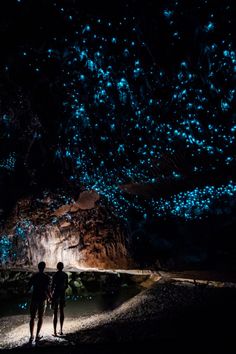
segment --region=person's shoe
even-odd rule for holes
[[[31,344],[33,342],[34,338],[34,336],[30,336],[29,341]]]
[[[60,335],[61,335],[62,337],[63,333],[61,330],[59,334]]]

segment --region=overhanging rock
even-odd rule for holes
[[[80,195],[77,201],[70,199],[64,199],[59,195],[47,193],[41,198],[25,198],[18,202],[12,214],[7,221],[6,225],[0,236],[1,248],[0,256],[2,265],[8,267],[23,266],[36,266],[38,262],[44,260],[49,268],[55,268],[58,261],[62,261],[66,267],[79,268],[96,268],[113,269],[117,268],[128,269],[134,265],[130,253],[131,246],[127,232],[125,228],[120,221],[103,202],[98,194],[93,191],[84,191]]]

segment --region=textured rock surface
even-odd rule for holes
[[[34,266],[43,259],[49,267],[55,268],[57,261],[63,261],[66,267],[83,268],[83,267],[108,268],[127,268],[133,265],[129,252],[130,247],[127,234],[119,219],[114,216],[107,206],[105,206],[96,192],[92,191],[85,191],[80,194],[78,201],[57,195],[53,195],[48,193],[41,198],[25,198],[18,202],[12,214],[7,221],[4,229],[0,235],[8,238],[10,244],[4,258],[5,265],[11,266],[13,265]]]

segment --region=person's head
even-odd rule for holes
[[[58,262],[57,265],[57,267],[58,271],[62,271],[64,267],[64,264],[62,262]]]
[[[38,265],[38,268],[40,272],[43,272],[46,266],[46,263],[42,261],[42,263],[41,261]]]

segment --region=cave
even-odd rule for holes
[[[235,338],[230,323],[235,318],[236,258],[236,159],[235,70],[236,64],[234,10],[231,0],[214,1],[160,0],[83,1],[69,0],[5,0],[0,3],[0,282],[0,348],[8,352],[50,352],[55,349],[60,353],[83,353],[138,352],[153,346],[174,352],[170,342],[185,337],[179,348],[189,352],[188,339],[190,344],[205,341],[212,345],[220,337],[228,343]],[[29,336],[29,315],[36,331],[36,319],[32,311],[36,287],[39,294],[41,287],[32,283],[39,276],[48,284],[41,300],[41,308],[36,307],[39,325],[41,313],[44,322],[42,328],[43,336]],[[55,299],[57,275],[64,277],[60,301]],[[65,306],[64,334],[59,335],[53,326],[59,324]]]

